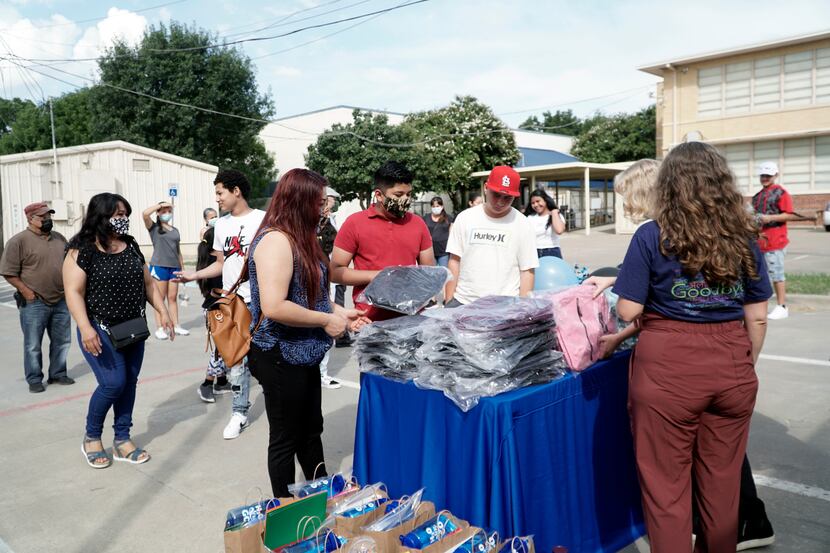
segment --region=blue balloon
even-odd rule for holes
[[[554,256],[547,256],[539,258],[539,266],[535,271],[535,279],[534,290],[548,290],[561,287],[579,284],[579,280],[572,266],[562,259]]]

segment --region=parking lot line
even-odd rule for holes
[[[779,479],[759,474],[752,474],[756,484],[766,487],[780,490],[807,497],[815,498],[830,502],[830,491],[820,488],[799,483]]]
[[[758,358],[767,360],[787,362],[791,363],[824,366],[830,366],[830,361],[797,357],[783,356],[764,354],[760,354]]]

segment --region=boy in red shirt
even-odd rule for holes
[[[793,212],[792,198],[786,190],[775,182],[779,173],[776,162],[769,161],[761,164],[758,171],[762,190],[753,196],[752,205],[761,225],[761,237],[759,244],[765,258],[776,296],[777,305],[767,317],[772,320],[787,318],[784,260],[788,243],[787,222],[800,219]]]
[[[336,236],[330,264],[331,282],[354,286],[354,300],[382,269],[393,266],[435,265],[431,236],[423,219],[408,212],[411,201],[413,175],[403,164],[389,160],[374,173],[374,204],[365,210],[350,216],[343,224]],[[385,320],[401,315],[355,301],[355,308],[366,312],[366,316],[373,321]],[[348,266],[353,262],[353,269]]]

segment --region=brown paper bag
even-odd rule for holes
[[[509,539],[504,541],[497,545],[496,549],[495,550],[500,552],[502,548],[509,545],[512,540],[513,539]],[[529,545],[529,553],[535,553],[535,545],[533,541],[533,539],[531,539]]]
[[[377,553],[397,553],[400,548],[400,541],[399,536],[404,535],[425,522],[435,515],[435,507],[433,503],[425,501],[420,504],[416,517],[386,532],[371,532],[363,530],[359,532],[358,536],[366,536],[371,538],[377,543]]]
[[[420,550],[414,550],[401,546],[399,539],[398,553],[443,553],[454,546],[460,544],[474,534],[479,529],[470,527],[469,523],[456,517],[447,511],[442,512],[460,529],[452,534],[445,537],[438,542]],[[413,530],[425,522],[432,517],[429,517],[420,523],[415,525],[409,531]]]
[[[350,535],[354,536],[359,534],[364,526],[368,525],[384,515],[386,505],[382,504],[379,507],[369,512],[357,517],[349,518],[336,516],[333,529],[337,534],[345,536]],[[380,496],[384,498],[389,499],[387,493],[381,490]]]
[[[264,531],[264,520],[254,525],[242,529],[223,532],[225,549],[225,553],[260,553],[263,549],[263,540],[262,535]]]

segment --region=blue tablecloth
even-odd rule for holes
[[[577,377],[570,375],[548,384],[524,388],[482,400],[476,407],[465,414],[440,392],[417,389],[412,383],[398,383],[373,374],[362,373],[355,440],[354,473],[360,483],[384,482],[392,496],[402,496],[425,486],[425,498],[476,526],[499,531],[500,537],[534,534],[539,553],[546,553],[555,545],[568,546],[569,553],[617,551],[645,533],[626,404],[628,352],[592,366]]]

